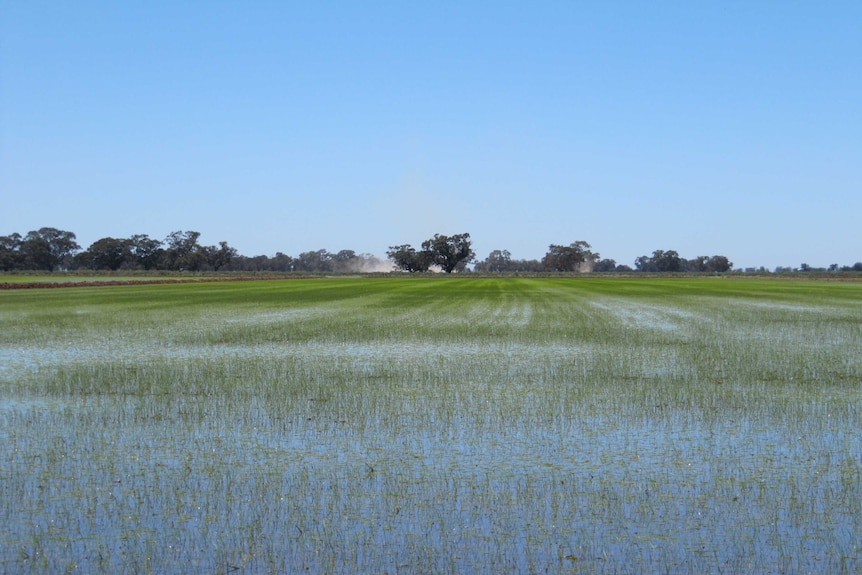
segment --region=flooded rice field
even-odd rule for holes
[[[692,573],[857,573],[862,569],[862,286],[715,280],[612,280],[379,278],[25,291],[0,295],[0,573],[474,573],[659,572]]]

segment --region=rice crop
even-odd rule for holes
[[[752,573],[862,573],[862,283],[714,278],[565,278],[381,277],[23,290],[0,294],[0,573],[535,573],[590,572]]]

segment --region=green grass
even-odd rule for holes
[[[707,278],[553,278],[389,277],[22,290],[0,293],[0,562],[2,572],[404,572],[859,572],[862,568],[862,357],[862,283]]]

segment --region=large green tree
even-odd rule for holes
[[[391,246],[387,252],[387,256],[395,265],[398,269],[412,273],[417,272],[427,272],[432,263],[431,254],[424,250],[418,251],[409,244],[401,244],[403,245]]]
[[[20,243],[20,250],[24,257],[25,265],[31,269],[41,269],[52,271],[61,268],[69,268],[72,264],[72,257],[80,248],[76,241],[76,235],[72,232],[50,227],[43,227],[38,230],[29,232]]]
[[[720,255],[715,255],[710,257],[709,258],[707,264],[707,271],[721,273],[731,271],[733,264],[726,256]]]
[[[686,261],[681,258],[676,250],[655,250],[651,256],[640,256],[635,261],[635,266],[638,271],[649,272],[677,272],[682,271]]]
[[[512,270],[512,260],[511,253],[507,250],[492,250],[483,262],[476,262],[475,269],[478,272],[489,272],[500,273]]]
[[[422,250],[430,254],[432,263],[438,265],[445,273],[451,273],[456,270],[462,270],[475,258],[475,254],[471,247],[470,233],[463,233],[450,236],[437,234],[422,243]]]
[[[78,255],[78,259],[85,267],[95,270],[110,270],[114,271],[124,267],[134,267],[134,257],[132,251],[131,241],[127,239],[120,239],[108,237],[97,240],[84,252]]]
[[[319,249],[321,250],[302,252],[294,261],[294,270],[306,272],[333,272],[333,255],[325,249]]]
[[[135,234],[129,240],[130,247],[137,266],[146,270],[150,270],[158,267],[164,255],[164,251],[162,248],[162,242],[158,240],[150,238],[147,234]]]
[[[168,235],[165,241],[167,248],[165,249],[163,266],[168,269],[177,270],[199,271],[206,265],[207,257],[203,252],[199,243],[200,232],[194,231],[174,231]]]
[[[358,256],[354,250],[344,249],[332,256],[332,262],[333,270],[337,272],[344,273],[354,271],[358,268]]]
[[[205,246],[201,247],[201,251],[205,255],[207,266],[215,271],[228,267],[232,261],[238,254],[237,250],[229,245],[226,241],[220,241],[218,247],[214,246]]]
[[[567,246],[551,244],[548,251],[541,261],[546,271],[567,272],[572,272],[581,271],[590,268],[594,263],[600,259],[600,255],[591,251],[591,245],[585,241],[579,240]]]
[[[20,250],[21,243],[22,239],[20,234],[13,233],[8,236],[0,236],[0,271],[4,272],[21,268],[24,263],[24,257]]]

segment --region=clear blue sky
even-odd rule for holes
[[[76,1],[0,0],[0,235],[52,226],[75,232],[83,248],[98,239],[144,233],[161,240],[173,230],[198,230],[205,245],[225,240],[245,255],[348,249],[384,256],[388,245],[420,242],[434,234],[470,233],[480,260],[494,249],[507,249],[517,258],[542,258],[549,244],[586,240],[602,255],[626,264],[657,249],[675,249],[685,258],[723,253],[739,267],[851,264],[862,258],[862,1],[496,2]]]

